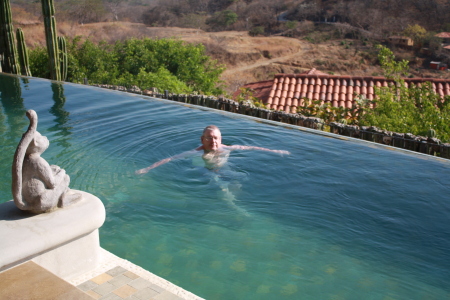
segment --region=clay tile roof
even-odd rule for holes
[[[259,99],[268,99],[271,94],[271,89],[275,90],[275,94],[277,90],[275,80],[267,80],[265,81],[250,83],[249,83],[241,87],[242,88],[247,88],[253,91],[253,96]],[[236,97],[240,93],[240,89],[232,95]]]
[[[303,103],[303,98],[307,98],[313,100],[320,100],[335,106],[351,107],[355,100],[355,95],[361,95],[370,100],[374,100],[374,87],[390,86],[395,82],[384,77],[360,76],[345,76],[329,75],[313,69],[309,71],[301,74],[279,74],[275,75],[274,79],[260,82],[246,84],[243,87],[252,89],[254,96],[260,99],[272,109],[279,109],[289,112],[295,112],[297,105]],[[432,83],[435,91],[442,97],[450,95],[450,80],[446,79],[418,78],[404,78],[406,87],[413,85],[420,85],[427,81]],[[235,95],[240,94],[237,91]]]
[[[445,38],[450,38],[450,32],[442,32],[440,33],[439,33],[435,35],[436,37]]]

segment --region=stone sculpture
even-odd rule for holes
[[[57,208],[65,207],[80,200],[82,195],[69,189],[70,178],[63,169],[55,165],[49,165],[47,161],[40,156],[49,146],[49,142],[47,138],[36,131],[38,118],[35,110],[28,110],[26,114],[30,121],[30,125],[21,140],[15,152],[12,170],[12,191],[15,204],[19,209],[30,211],[36,213],[48,212]]]

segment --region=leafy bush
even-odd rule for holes
[[[447,96],[444,100],[437,94],[433,92],[432,86],[430,82],[423,83],[421,87],[413,86],[408,88],[400,81],[398,85],[376,89],[377,99],[373,101],[375,108],[366,108],[364,114],[360,120],[360,124],[374,126],[391,131],[426,136],[428,131],[432,129],[436,132],[436,136],[443,141],[450,141],[450,125],[447,120],[450,120],[450,97]]]
[[[205,50],[203,45],[186,44],[179,40],[167,39],[131,39],[124,41],[118,41],[113,45],[102,42],[97,45],[88,40],[82,42],[80,38],[76,38],[68,42],[68,81],[81,83],[85,77],[92,83],[105,84],[136,85],[143,89],[153,87],[178,93],[188,93],[194,91],[207,94],[218,95],[224,92],[220,86],[219,77],[224,68],[205,54]],[[31,70],[36,77],[49,78],[46,56],[42,49],[38,47],[30,51]]]
[[[435,93],[430,82],[423,83],[419,86],[414,85],[407,87],[401,76],[407,74],[408,68],[408,61],[404,60],[398,61],[390,50],[382,46],[378,46],[378,59],[386,77],[393,80],[393,84],[387,87],[375,88],[376,98],[372,101],[360,95],[356,95],[354,104],[351,108],[333,107],[328,103],[322,104],[323,101],[304,99],[303,105],[298,107],[298,112],[306,116],[312,116],[321,118],[328,122],[338,122],[358,125],[375,126],[382,129],[402,133],[411,133],[417,135],[438,137],[442,142],[450,142],[450,99],[449,95],[442,99],[439,94]]]
[[[264,30],[265,30],[263,26],[257,26],[250,29],[249,34],[249,35],[253,37],[255,36],[262,35],[264,34]]]
[[[376,126],[386,130],[404,133],[412,133],[416,135],[422,135],[426,136],[428,131],[431,129],[435,131],[438,138],[445,142],[450,140],[450,125],[448,121],[450,118],[450,97],[446,96],[443,100],[438,94],[434,92],[430,82],[426,82],[419,86],[414,86],[406,87],[404,81],[399,75],[407,73],[407,60],[395,61],[395,57],[391,51],[385,47],[379,45],[379,59],[386,76],[394,80],[394,84],[388,87],[376,88],[375,92],[378,97],[372,101],[373,108],[369,108],[368,101],[364,106],[364,111],[359,120],[361,125],[367,125]]]
[[[234,11],[230,10],[226,10],[218,12],[217,12],[211,17],[205,23],[215,30],[222,29],[222,30],[227,28],[237,22],[238,18],[238,16]]]
[[[29,58],[30,70],[32,73],[34,77],[49,78],[50,78],[49,62],[47,49],[43,47],[37,46],[32,50],[29,50]]]

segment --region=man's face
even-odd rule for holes
[[[218,150],[221,145],[221,134],[219,130],[215,129],[216,130],[207,130],[203,135],[201,138],[201,142],[205,151],[214,151]]]

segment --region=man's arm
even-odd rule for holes
[[[134,173],[138,174],[144,174],[153,169],[159,166],[169,162],[172,160],[180,158],[188,157],[198,152],[197,147],[197,149],[184,152],[180,154],[161,160],[153,164],[148,167],[138,170]]]
[[[222,146],[225,148],[233,150],[258,150],[272,152],[281,154],[285,154],[289,155],[290,153],[289,151],[281,150],[274,150],[266,148],[253,146],[234,145],[230,146]]]

